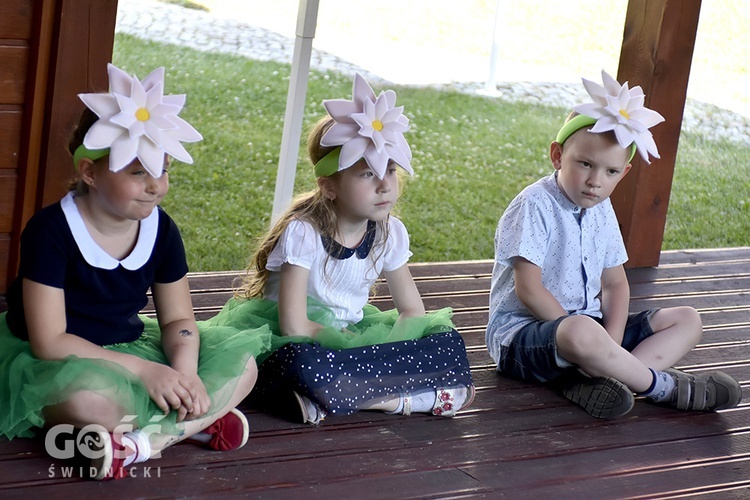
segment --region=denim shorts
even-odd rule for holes
[[[557,355],[556,334],[559,323],[568,316],[564,316],[552,321],[535,321],[523,327],[513,338],[508,346],[503,346],[497,368],[499,372],[510,377],[526,381],[549,382],[578,368]],[[650,324],[650,319],[658,309],[652,309],[637,313],[630,314],[625,329],[621,346],[628,351],[631,351],[644,340],[654,333]],[[601,318],[591,318],[602,324]]]

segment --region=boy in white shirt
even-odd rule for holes
[[[550,147],[550,157],[555,173],[527,187],[513,200],[501,218],[495,236],[496,253],[490,300],[490,315],[486,336],[487,344],[499,372],[511,377],[557,385],[565,396],[596,418],[614,418],[627,414],[634,405],[633,391],[653,402],[681,409],[712,411],[736,406],[741,398],[741,387],[735,379],[722,372],[690,374],[670,368],[697,344],[703,332],[698,312],[690,307],[676,307],[629,314],[629,286],[623,266],[627,255],[609,195],[629,170],[636,150],[648,162],[649,153],[658,159],[658,151],[648,128],[664,120],[661,115],[643,106],[644,96],[640,87],[627,88],[602,71],[604,86],[584,79],[584,85],[594,102],[576,106]]]

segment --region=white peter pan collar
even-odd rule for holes
[[[75,202],[73,193],[69,192],[60,202],[64,214],[75,241],[81,253],[88,264],[94,267],[109,270],[115,269],[120,265],[128,270],[136,270],[142,267],[150,258],[156,239],[158,227],[158,207],[154,208],[149,216],[140,221],[139,233],[135,248],[125,259],[121,260],[116,259],[104,251],[93,239],[87,229]]]

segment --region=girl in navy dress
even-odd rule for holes
[[[266,323],[272,327],[274,353],[261,363],[253,401],[269,410],[290,407],[296,420],[316,424],[328,414],[346,414],[365,409],[404,414],[419,412],[450,416],[471,403],[474,389],[462,337],[452,327],[450,308],[427,314],[407,264],[411,255],[406,227],[391,212],[399,196],[399,168],[412,174],[410,149],[402,133],[408,129],[408,120],[395,105],[395,93],[389,90],[377,96],[359,74],[354,79],[353,100],[332,100],[324,103],[330,115],[318,122],[308,139],[308,152],[315,167],[318,189],[297,199],[261,242],[241,292],[213,319],[216,323],[249,328]],[[397,309],[383,312],[367,303],[372,287],[380,275],[384,277]]]
[[[245,444],[248,434],[247,420],[235,407],[250,391],[258,375],[254,356],[268,347],[269,334],[225,336],[225,331],[199,330],[194,318],[186,274],[188,270],[181,236],[174,222],[158,205],[168,191],[169,156],[191,164],[191,158],[179,141],[200,141],[201,135],[177,115],[185,102],[185,95],[163,95],[163,67],[141,81],[109,64],[110,93],[79,95],[87,106],[70,145],[78,175],[77,182],[60,202],[40,210],[28,223],[22,235],[20,272],[8,291],[8,312],[0,320],[0,433],[8,438],[33,435],[36,428],[49,427],[45,447],[54,458],[66,458],[61,438],[75,439],[76,458],[83,459],[80,474],[97,479],[124,477],[135,466],[176,442],[189,437],[214,449],[235,449]],[[137,315],[146,304],[149,287],[152,291],[157,320]]]

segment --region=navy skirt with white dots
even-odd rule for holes
[[[445,333],[437,333],[418,339],[345,349],[329,349],[317,343],[290,343],[274,352],[260,365],[258,381],[251,394],[251,400],[257,406],[268,408],[273,407],[275,401],[294,391],[309,398],[330,414],[341,415],[354,413],[368,402],[391,399],[395,395],[418,392],[426,389],[449,388],[473,385],[463,339],[457,331],[453,330]]]

